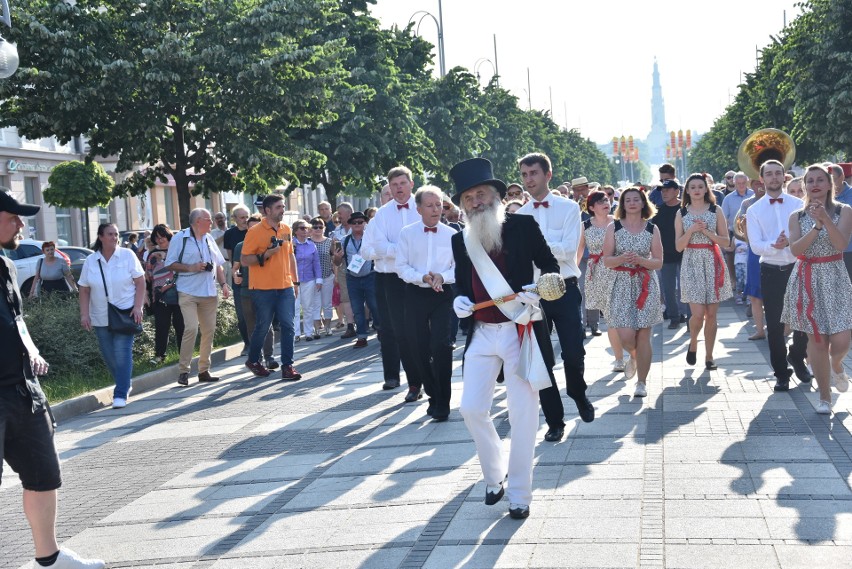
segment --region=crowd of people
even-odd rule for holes
[[[401,165],[388,172],[379,208],[361,213],[348,203],[319,205],[317,215],[286,225],[284,197],[274,194],[257,201],[255,214],[243,205],[233,208],[231,228],[225,215],[197,208],[189,214],[189,228],[174,232],[160,224],[133,249],[120,246],[116,225],[103,224],[77,284],[55,255],[55,245],[46,242],[37,277],[41,291],[79,289],[80,325],[94,332],[115,384],[113,408],[127,406],[132,388],[132,343],[146,306],[154,314],[156,362],[163,362],[172,328],[180,351],[177,384],[188,386],[194,345],[201,334],[197,381],[217,382],[209,369],[218,300],[234,297],[246,368],[264,378],[280,367],[283,381],[300,380],[294,361],[295,342],[321,340],[339,330],[355,349],[364,348],[375,331],[381,348],[384,390],[398,389],[404,370],[407,404],[427,397],[426,414],[438,424],[450,417],[452,360],[459,328],[466,334],[460,412],[475,444],[486,486],[485,504],[494,505],[507,495],[511,518],[530,516],[533,457],[540,408],[547,424],[546,442],[564,438],[565,411],[554,372],[555,358],[551,336],[555,331],[564,363],[565,389],[583,421],[594,421],[596,410],[587,396],[584,339],[606,332],[614,359],[612,370],[634,380],[633,397],[645,398],[652,355],[651,330],[666,319],[670,330],[688,326],[687,366],[698,365],[699,342],[703,339],[704,369],[717,370],[715,347],[719,304],[730,299],[746,306],[755,330],[748,339],[768,342],[775,391],[788,391],[793,373],[802,384],[817,380],[819,414],[832,413],[832,389],[845,393],[850,383],[843,362],[852,341],[852,165],[813,164],[796,178],[777,159],[762,162],[757,179],[730,170],[718,186],[707,173],[690,173],[682,186],[672,165],[659,167],[660,183],[652,188],[637,184],[619,190],[578,177],[551,190],[552,168],[548,156],[534,152],[518,160],[518,184],[495,179],[490,161],[474,157],[451,169],[452,193],[427,185],[416,190],[412,171]],[[14,265],[4,258],[0,270],[4,282],[0,326],[4,345],[17,346],[0,376],[5,461],[20,475],[24,489],[24,509],[32,526],[38,563],[50,565],[60,559],[74,567],[103,567],[99,560],[84,560],[57,545],[53,528],[60,468],[52,444],[52,420],[37,378],[49,369],[26,332]],[[39,207],[20,204],[6,191],[0,193],[0,241],[14,249],[23,216],[33,215]],[[490,412],[497,382],[505,384],[512,435],[506,459]]]

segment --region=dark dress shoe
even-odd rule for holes
[[[708,360],[704,363],[706,364],[706,369],[711,371],[714,370],[718,369],[717,366],[713,360]]]
[[[398,388],[400,385],[400,381],[397,377],[397,379],[386,379],[382,387],[384,391],[385,390],[390,390]]]
[[[353,346],[353,348],[360,348],[367,347],[367,339],[365,338],[361,338],[357,339]]]
[[[488,505],[493,505],[497,503],[501,500],[504,495],[505,491],[504,484],[501,480],[499,491],[495,493],[491,492],[486,489],[485,504]]]
[[[784,392],[789,391],[789,379],[777,379],[775,385],[773,389],[776,392]]]
[[[177,381],[179,385],[184,386],[188,386],[189,381],[188,378],[189,374],[187,373],[180,373]]]
[[[220,378],[215,376],[211,376],[209,371],[205,371],[198,374],[198,380],[201,382],[216,382],[220,380]]]
[[[437,414],[432,416],[433,422],[437,423],[446,422],[448,419],[448,415],[437,415]]]
[[[686,356],[686,362],[690,365],[695,365],[697,361],[697,352],[695,351],[689,351],[688,349]]]
[[[800,382],[805,383],[810,383],[813,377],[804,360],[795,360],[788,354],[786,358],[787,362],[792,366],[796,375]]]
[[[595,420],[595,411],[594,407],[586,395],[580,400],[575,401],[580,416],[583,422],[589,423]]]
[[[529,517],[530,511],[529,506],[523,505],[518,505],[514,508],[510,507],[509,514],[512,519],[525,519]]]
[[[672,320],[669,324],[667,328],[671,330],[678,329],[681,323],[677,320]]]
[[[561,427],[551,428],[545,433],[544,440],[548,442],[556,442],[562,439],[564,435],[564,426]]]
[[[421,388],[417,387],[413,387],[408,389],[409,390],[404,399],[407,403],[416,401],[422,398],[423,394]]]
[[[592,326],[591,328],[591,332],[593,336],[600,336],[603,334],[602,333],[598,328],[597,326]]]

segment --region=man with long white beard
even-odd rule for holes
[[[532,492],[532,469],[536,432],[538,428],[538,389],[552,389],[554,357],[548,333],[539,308],[539,295],[523,290],[533,282],[535,265],[543,273],[559,273],[559,266],[534,219],[529,216],[506,216],[501,200],[507,191],[504,182],[494,179],[491,163],[487,159],[475,158],[456,164],[449,173],[456,189],[452,201],[461,206],[468,220],[464,231],[453,236],[451,241],[455,262],[456,296],[453,307],[458,318],[473,318],[468,330],[463,369],[463,389],[460,411],[474,440],[486,485],[485,504],[494,505],[507,493],[510,502],[509,513],[513,519],[528,518]],[[505,378],[509,418],[512,430],[508,465],[503,455],[501,442],[490,415],[496,381],[502,367]],[[474,304],[504,297],[517,292],[517,298],[477,309]]]

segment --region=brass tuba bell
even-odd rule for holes
[[[780,161],[784,166],[785,170],[789,169],[795,160],[796,150],[795,143],[788,134],[780,130],[772,128],[766,128],[754,132],[743,141],[738,150],[737,157],[740,169],[752,179],[758,179],[760,167],[765,161],[773,159]]]

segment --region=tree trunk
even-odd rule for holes
[[[327,200],[332,205],[332,209],[336,210],[338,204],[337,199],[342,188],[341,186],[330,181],[328,175],[324,173],[321,180],[325,190]]]
[[[178,199],[180,224],[182,229],[189,227],[189,214],[191,210],[191,196],[188,177],[185,169],[176,168],[173,176],[175,181]]]

